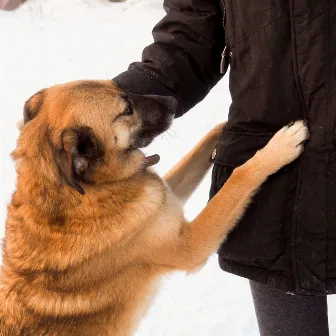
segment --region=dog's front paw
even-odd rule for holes
[[[309,136],[308,128],[303,121],[298,121],[293,124],[284,127],[275,134],[269,142],[262,150],[263,158],[266,165],[270,170],[270,173],[273,173],[278,170],[282,167],[290,163],[296,159],[303,152],[305,139],[306,141]]]

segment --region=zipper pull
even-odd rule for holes
[[[226,45],[221,55],[220,72],[222,74],[226,73],[228,65],[227,58],[227,47]],[[232,57],[232,52],[229,52],[229,57]]]
[[[226,45],[221,55],[220,71],[221,74],[224,74],[225,73],[226,61],[226,53],[227,47]]]

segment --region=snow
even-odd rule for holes
[[[29,0],[15,12],[0,12],[0,90],[1,94],[0,105],[0,237],[4,235],[4,226],[6,215],[6,206],[15,187],[15,170],[9,154],[15,147],[17,137],[16,122],[22,118],[22,109],[24,101],[32,94],[40,89],[57,83],[80,79],[109,79],[126,69],[129,63],[140,59],[143,47],[152,42],[151,31],[153,26],[164,14],[161,0],[130,0],[120,3],[111,3],[106,0]],[[221,271],[217,264],[217,257],[213,256],[204,268],[195,275],[174,274],[165,279],[162,287],[151,308],[139,327],[136,336],[162,336],[166,335],[183,336],[218,336],[222,335],[237,336],[257,336],[258,332],[252,301],[247,280]],[[230,98],[226,77],[212,91],[207,98],[186,115],[176,121],[170,131],[156,140],[145,152],[161,154],[161,160],[157,167],[158,173],[163,174],[176,162],[213,126],[226,119]],[[191,219],[197,215],[207,202],[210,180],[210,172],[186,207],[187,217]],[[336,312],[336,297],[329,297],[330,311]],[[336,333],[336,322],[331,320],[331,329]]]

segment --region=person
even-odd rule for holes
[[[182,116],[205,97],[230,67],[230,91],[232,98],[227,124],[212,156],[213,167],[210,199],[218,192],[235,168],[245,162],[264,146],[277,130],[295,120],[304,119],[309,125],[310,137],[300,158],[269,178],[257,194],[238,225],[218,251],[219,265],[225,271],[250,279],[251,288],[261,335],[302,336],[328,336],[327,295],[336,293],[336,133],[336,96],[332,93],[336,83],[336,24],[336,3],[332,1],[264,0],[253,1],[235,0],[164,0],[166,15],[153,29],[154,42],[144,49],[141,61],[132,63],[127,70],[113,79],[124,90],[131,93],[173,96],[178,102],[176,118]]]
[[[0,0],[0,10],[13,10],[19,7],[22,3],[26,1],[27,0]]]

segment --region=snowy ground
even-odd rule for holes
[[[14,188],[15,172],[9,154],[14,148],[17,135],[15,124],[22,116],[22,107],[25,100],[37,90],[57,83],[80,79],[110,79],[125,69],[130,62],[140,59],[142,48],[151,41],[151,28],[164,15],[161,0],[129,0],[124,3],[110,3],[106,0],[28,0],[17,12],[0,12],[0,150],[0,238],[4,233],[4,224],[6,216],[6,206]],[[139,329],[136,336],[224,336],[257,336],[258,332],[247,280],[219,271],[215,255],[198,274],[187,277],[182,274],[175,274],[165,280],[161,291]],[[161,160],[156,169],[162,174],[196,143],[200,136],[216,124],[226,118],[230,99],[227,87],[227,79],[223,79],[206,99],[185,116],[177,120],[169,133],[160,138],[145,151],[161,154]],[[192,219],[207,202],[210,179],[209,175],[186,207],[187,217]],[[330,311],[336,312],[336,300],[333,296],[330,300]],[[336,323],[331,321],[332,330],[336,335]]]

